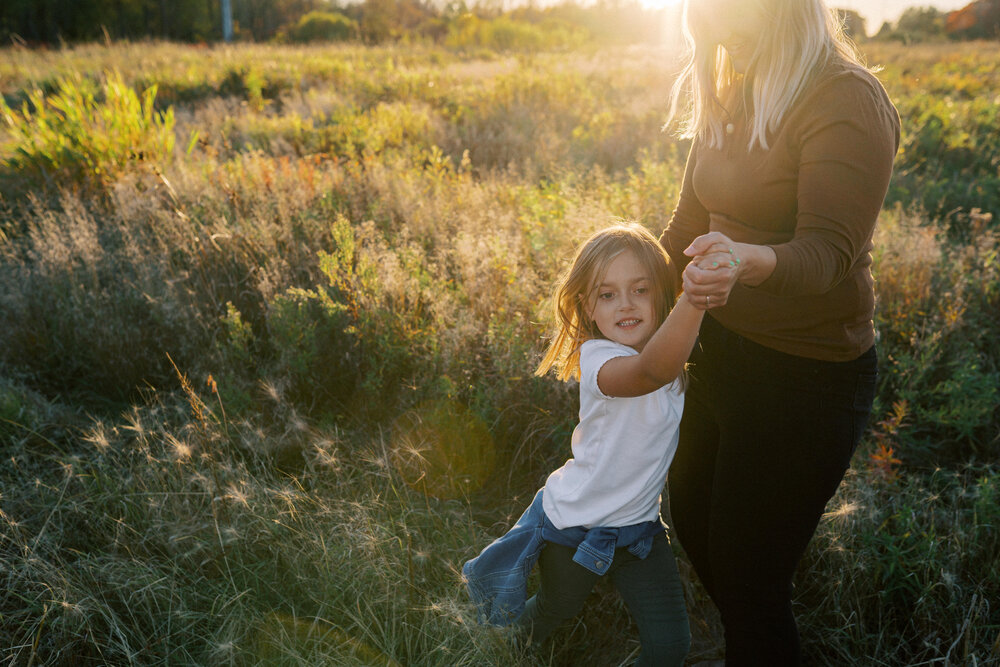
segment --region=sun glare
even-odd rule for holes
[[[661,45],[671,50],[681,49],[683,42],[681,24],[682,9],[681,4],[682,0],[641,0],[644,7],[650,10],[659,10],[661,23]]]

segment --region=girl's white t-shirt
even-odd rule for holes
[[[571,442],[573,457],[548,477],[544,487],[543,508],[548,518],[557,529],[572,527],[621,527],[656,519],[668,469],[676,450],[684,400],[680,384],[677,380],[647,395],[627,398],[605,396],[598,388],[597,375],[602,366],[612,358],[639,354],[633,348],[604,339],[593,339],[583,343],[580,354],[580,420],[573,433]]]

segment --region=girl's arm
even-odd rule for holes
[[[682,294],[668,316],[638,355],[617,357],[606,362],[599,371],[597,381],[600,391],[608,396],[621,397],[631,397],[640,396],[654,391],[676,379],[681,373],[694,345],[704,312],[694,307]]]

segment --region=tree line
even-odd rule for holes
[[[11,40],[31,44],[90,41],[106,38],[116,39],[155,38],[187,42],[216,41],[222,39],[222,0],[1,0],[0,5],[0,39],[9,44]],[[297,19],[309,11],[330,5],[322,0],[230,0],[233,21],[239,38],[260,41],[271,39],[279,27]]]
[[[634,42],[654,38],[659,22],[649,20],[655,11],[643,7],[638,0],[601,0],[584,6],[571,0],[541,9],[532,2],[505,12],[502,0],[480,0],[472,7],[463,0],[364,0],[343,5],[334,0],[1,0],[0,5],[0,44],[16,43],[34,45],[114,39],[138,39],[149,38],[188,42],[213,42],[223,40],[223,11],[231,13],[234,39],[248,41],[330,39],[360,39],[371,44],[411,35],[440,42],[457,18],[471,15],[488,20],[502,16],[527,23],[553,22],[586,30],[597,37],[608,37],[610,32]],[[947,13],[931,7],[910,7],[895,24],[884,23],[873,38],[909,42],[954,38],[993,38],[1000,32],[1000,0],[976,0],[963,10]],[[865,39],[864,18],[850,10],[841,10],[846,29],[856,39]],[[960,14],[965,23],[951,25]]]
[[[1,0],[0,5],[0,45],[15,43],[31,46],[104,40],[153,38],[185,42],[215,42],[223,39],[223,6],[229,3],[235,40],[246,41],[338,39],[358,39],[367,43],[378,43],[410,36],[439,42],[456,29],[469,30],[469,22],[504,18],[507,25],[543,24],[547,31],[560,26],[570,31],[578,29],[598,38],[613,38],[634,42],[657,38],[662,22],[651,19],[666,10],[645,9],[638,0],[598,0],[585,6],[572,0],[540,8],[531,2],[505,12],[502,0],[478,0],[472,5],[463,0],[364,0],[337,4],[328,0],[135,0],[133,0]]]

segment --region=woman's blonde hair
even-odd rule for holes
[[[684,67],[673,86],[667,125],[677,117],[681,98],[688,97],[687,112],[682,120],[679,135],[684,138],[695,138],[714,148],[722,147],[726,124],[742,115],[749,128],[748,151],[757,145],[766,150],[768,146],[768,134],[775,132],[785,116],[810,83],[815,73],[834,58],[861,67],[861,59],[854,45],[844,33],[842,21],[820,0],[736,0],[752,4],[768,18],[769,26],[758,42],[745,74],[738,73],[725,49],[710,38],[710,18],[690,10],[691,3],[699,0],[685,0],[683,7],[683,31],[689,47]]]
[[[534,375],[541,376],[556,367],[558,379],[564,380],[580,378],[579,361],[580,346],[587,340],[604,337],[591,317],[593,296],[613,259],[626,250],[633,252],[645,270],[652,284],[655,323],[657,327],[664,321],[679,291],[678,278],[670,265],[668,256],[654,235],[637,223],[622,223],[604,229],[594,234],[578,248],[572,263],[557,283],[553,297],[553,309],[556,326],[548,348]]]

